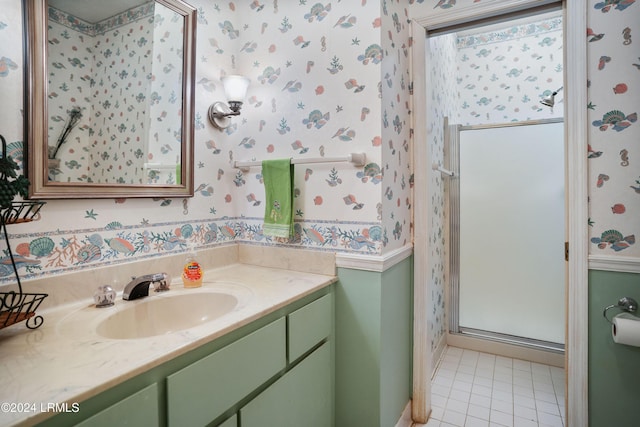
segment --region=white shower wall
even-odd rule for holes
[[[427,70],[429,70],[429,79],[427,99],[428,117],[428,153],[430,157],[426,163],[444,163],[445,118],[457,117],[457,87],[455,79],[450,78],[456,73],[456,38],[454,33],[428,39]],[[446,305],[446,272],[447,256],[445,248],[446,229],[445,222],[445,183],[439,174],[434,173],[429,176],[428,188],[431,208],[429,215],[428,269],[430,276],[429,287],[433,305],[428,314],[430,344],[432,351],[437,353],[442,350],[446,331],[445,309]]]
[[[551,17],[547,16],[543,19],[518,25],[507,24],[500,29],[456,36],[457,55],[456,60],[457,67],[456,80],[459,96],[458,105],[459,119],[456,123],[464,125],[486,124],[555,118],[563,116],[562,91],[556,99],[557,104],[554,110],[544,106],[538,101],[563,86],[563,41],[561,16]]]

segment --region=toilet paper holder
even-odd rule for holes
[[[607,316],[607,310],[614,308],[618,308],[624,311],[631,313],[635,313],[638,308],[638,303],[633,298],[629,297],[623,297],[619,299],[617,304],[610,305],[604,308],[603,315],[606,320],[613,325],[613,323]]]

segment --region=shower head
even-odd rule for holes
[[[543,98],[540,102],[544,105],[546,106],[553,107],[555,103],[555,95],[557,95],[559,91],[563,89],[563,86],[552,93],[551,96]]]
[[[551,95],[551,96],[543,98],[540,102],[544,105],[546,106],[553,107],[555,103],[554,96],[555,95]]]

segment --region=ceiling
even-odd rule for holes
[[[96,23],[125,11],[129,9],[140,5],[149,2],[149,0],[48,0],[50,6],[65,12],[90,23]]]

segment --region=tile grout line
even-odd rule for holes
[[[560,406],[564,403],[564,392],[556,385],[565,383],[555,378],[560,376],[551,366],[513,359],[470,350],[447,347],[438,363],[433,381],[439,385],[436,399],[443,407],[437,406],[433,418],[427,426],[476,426],[479,421],[482,425],[517,427],[524,422],[528,426],[565,426],[564,413]],[[529,399],[533,408],[515,403],[520,399]],[[524,417],[516,414],[530,412]],[[524,394],[519,394],[517,387],[521,388]],[[476,408],[483,409],[481,416]],[[543,421],[547,421],[552,424],[539,424]],[[416,423],[415,427],[425,426]],[[478,391],[482,393],[474,393],[474,388]]]

